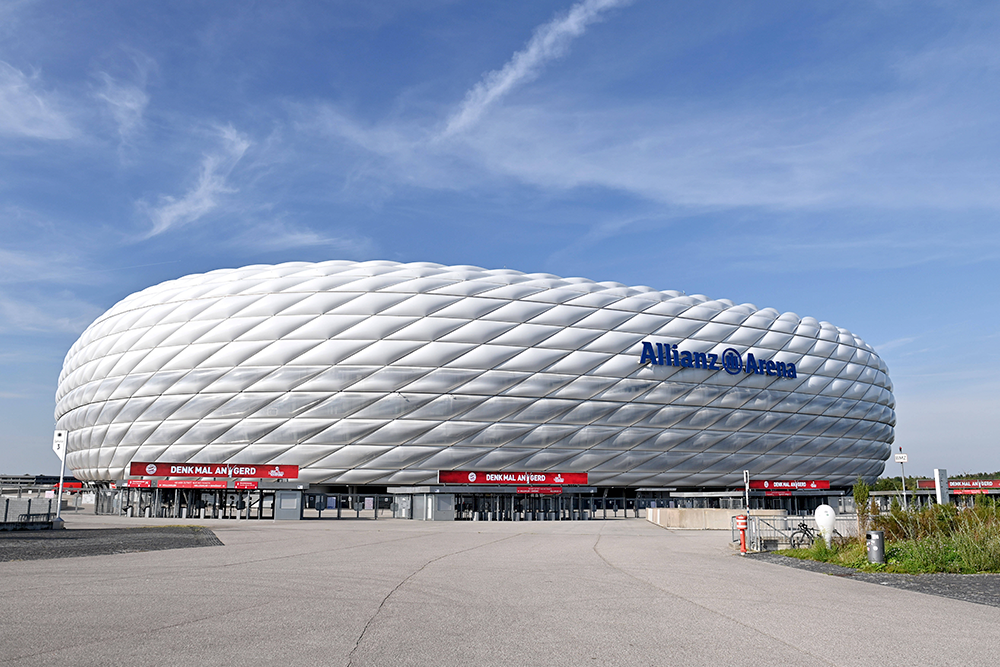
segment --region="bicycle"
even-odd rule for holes
[[[790,541],[790,546],[794,549],[804,548],[812,546],[816,540],[820,538],[821,534],[818,529],[814,529],[804,522],[798,524],[797,530],[791,534]],[[833,542],[840,544],[843,539],[840,533],[836,529],[833,532]]]

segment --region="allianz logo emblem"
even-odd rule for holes
[[[797,375],[795,363],[775,361],[771,359],[757,359],[753,353],[747,353],[745,361],[736,348],[726,348],[721,356],[711,353],[680,350],[676,344],[642,342],[640,365],[646,364],[687,368],[697,368],[714,371],[723,370],[733,376],[741,373],[754,374],[795,379]]]

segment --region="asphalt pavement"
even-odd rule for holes
[[[137,665],[232,665],[284,663],[310,665],[695,665],[950,665],[993,660],[1000,650],[1000,608],[946,597],[740,556],[729,548],[729,532],[664,530],[643,520],[523,523],[431,523],[382,519],[302,522],[201,521],[225,546],[0,562],[0,665],[132,664]],[[162,526],[176,521],[73,516],[68,531]]]
[[[145,526],[50,530],[7,531],[0,533],[0,562],[91,556],[223,545],[211,530],[202,526]]]

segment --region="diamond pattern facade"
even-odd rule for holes
[[[57,428],[69,431],[67,465],[79,479],[122,479],[130,461],[299,464],[302,479],[311,483],[400,485],[434,483],[438,469],[588,472],[594,485],[702,487],[740,485],[744,468],[761,478],[829,479],[836,486],[881,473],[893,440],[894,402],[885,364],[861,338],[825,322],[724,300],[578,278],[423,263],[329,261],[221,270],[162,283],[127,297],[92,324],[68,352],[57,390]],[[727,349],[796,366],[795,378],[641,363],[643,342],[720,355]]]

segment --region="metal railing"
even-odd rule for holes
[[[2,504],[2,524],[6,527],[14,528],[31,524],[40,524],[54,521],[57,514],[56,509],[53,505],[55,499],[30,499],[4,498]]]
[[[791,548],[791,536],[804,525],[815,534],[820,534],[814,516],[755,516],[751,513],[748,517],[747,536],[747,546],[749,550],[757,552]],[[844,537],[853,537],[857,535],[857,516],[852,515],[837,515],[835,522],[835,531]],[[731,518],[731,540],[735,543],[739,543],[739,531],[736,526],[736,516]]]

